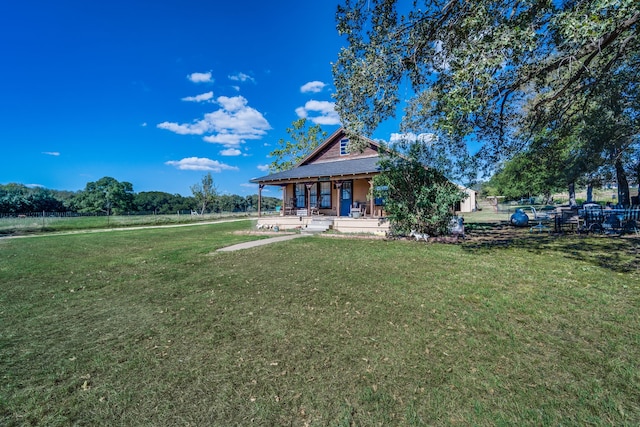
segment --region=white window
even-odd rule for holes
[[[331,183],[329,182],[321,182],[320,185],[321,202],[320,205],[321,208],[331,208]]]
[[[348,147],[349,143],[349,139],[347,138],[345,138],[340,141],[340,155],[347,155],[349,154]]]

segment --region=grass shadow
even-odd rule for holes
[[[621,273],[638,272],[640,268],[640,236],[632,235],[589,235],[573,233],[533,232],[527,227],[518,228],[512,226],[506,222],[494,223],[470,224],[465,226],[467,237],[462,245],[463,249],[472,253],[484,253],[488,251],[501,250],[512,248],[524,249],[533,253],[552,252],[567,259],[586,262],[599,267]]]

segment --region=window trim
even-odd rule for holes
[[[340,141],[340,155],[343,156],[348,155],[349,153],[348,147],[349,145],[349,139],[347,138],[342,138]]]
[[[313,200],[314,194],[315,196],[316,202],[319,202],[319,209],[331,209],[333,206],[333,196],[332,192],[333,188],[333,181],[317,181],[312,183],[312,188],[307,188],[306,183],[302,183],[298,182],[293,184],[293,198],[295,202],[294,208],[299,209],[305,209],[307,206],[307,200],[309,200],[310,205],[314,205]],[[326,200],[327,204],[322,204],[323,200]],[[322,191],[324,186],[325,192],[323,193]],[[302,190],[303,188],[304,190],[299,192],[298,190]]]
[[[331,209],[332,207],[332,183],[329,181],[321,181],[317,183],[318,187],[318,194],[320,198],[320,203],[319,208],[322,209]],[[327,184],[327,192],[325,193],[322,192],[323,184]],[[323,205],[322,202],[325,198],[327,196],[328,198],[328,205]]]

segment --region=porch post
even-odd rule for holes
[[[284,216],[285,214],[286,200],[286,185],[283,185],[282,188],[282,203],[280,213],[281,216]]]
[[[336,202],[337,208],[337,216],[340,217],[341,207],[340,208],[341,198],[341,193],[342,181],[336,181],[335,184],[335,186],[337,190],[337,204]]]
[[[310,195],[311,195],[310,190],[313,184],[311,183],[305,183],[305,184],[307,191],[307,198],[306,196],[307,201],[306,205],[307,211],[307,216],[311,216]]]
[[[370,204],[370,208],[371,218],[375,217],[374,216],[374,210],[375,206],[374,193],[373,179],[372,179],[368,181],[370,186],[369,193]]]
[[[258,201],[258,217],[261,217],[261,194],[263,187],[264,189],[264,184],[259,184]]]

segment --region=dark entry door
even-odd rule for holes
[[[352,181],[343,181],[340,194],[341,199],[340,202],[340,216],[349,216],[352,203],[353,202]]]

